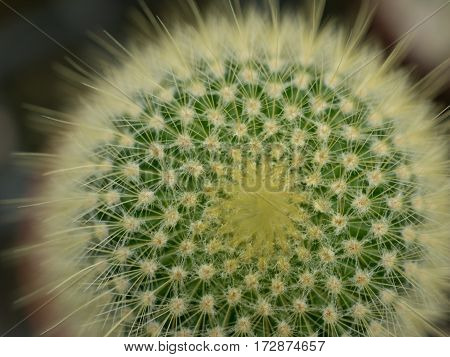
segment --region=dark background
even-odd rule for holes
[[[63,107],[70,92],[66,90],[67,82],[55,69],[55,65],[68,63],[64,59],[68,54],[0,1],[0,253],[12,247],[24,230],[25,221],[21,220],[14,205],[1,204],[5,200],[27,196],[32,192],[35,179],[31,170],[16,164],[11,153],[44,151],[48,142],[48,134],[32,119],[32,113],[23,106],[27,103],[47,108],[57,109]],[[105,30],[121,41],[126,43],[129,32],[133,27],[130,10],[138,8],[138,0],[2,0],[42,29],[65,47],[89,62],[89,54],[93,44],[87,35],[87,31],[100,34]],[[411,70],[414,77],[418,80],[450,56],[450,7],[449,5],[415,30],[411,48],[402,63]],[[396,41],[399,37],[446,2],[445,0],[367,0],[371,6],[379,2],[368,36],[375,38],[385,47]],[[5,333],[26,314],[14,301],[19,297],[17,265],[0,255],[0,335]],[[347,25],[353,21],[361,4],[361,0],[327,0],[323,19],[336,18]],[[176,4],[185,0],[146,0],[148,7],[170,25]],[[27,319],[11,331],[6,333],[10,336],[22,336],[37,335]],[[444,109],[450,101],[449,82],[433,99]],[[310,1],[279,0],[280,6],[301,6]],[[198,0],[199,8],[203,9],[212,3],[222,1]],[[449,332],[445,316],[440,327]],[[250,1],[240,0],[244,5]],[[449,78],[450,72],[444,74]]]

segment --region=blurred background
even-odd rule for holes
[[[23,106],[29,104],[52,109],[64,108],[65,96],[71,87],[55,67],[66,64],[68,53],[36,28],[34,24],[63,46],[88,62],[93,43],[88,36],[88,32],[101,34],[105,29],[121,42],[126,43],[129,32],[133,27],[133,9],[139,9],[139,0],[0,0],[0,202],[10,199],[30,196],[36,178],[31,170],[14,164],[13,152],[45,152],[49,137],[36,121],[30,120],[32,113]],[[383,47],[387,47],[412,28],[414,34],[409,51],[402,64],[412,71],[412,75],[418,80],[450,57],[450,7],[447,0],[366,0],[372,6],[377,5],[374,19],[368,36],[376,39]],[[37,335],[28,319],[11,330],[16,323],[26,316],[26,311],[14,302],[19,296],[19,276],[17,266],[0,255],[0,335],[19,336]],[[0,204],[0,254],[13,246],[25,232],[30,232],[24,219],[19,220],[15,206]],[[352,24],[361,4],[361,0],[327,0],[323,19],[336,18],[343,23]],[[186,0],[165,1],[159,0],[144,0],[152,12],[169,25],[178,3]],[[443,78],[447,78],[446,86],[433,98],[441,108],[446,108],[450,102],[449,72],[448,66]],[[279,0],[281,8],[301,6],[312,0]],[[220,0],[197,0],[199,8],[203,9]],[[440,327],[449,333],[448,323],[444,317]],[[240,0],[245,5],[250,1]],[[388,48],[384,56],[390,54]]]

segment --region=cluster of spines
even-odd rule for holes
[[[235,60],[226,60],[217,68],[201,62],[194,65],[196,78],[178,79],[168,76],[157,93],[138,92],[134,95],[143,110],[135,115],[121,115],[114,118],[116,136],[92,152],[93,164],[100,169],[80,184],[91,199],[79,217],[79,225],[93,232],[86,246],[83,262],[95,270],[95,277],[86,285],[109,298],[96,318],[107,321],[108,333],[164,335],[254,335],[362,335],[396,330],[395,304],[412,291],[415,265],[422,257],[418,228],[421,222],[420,207],[408,156],[394,146],[392,123],[368,103],[360,100],[331,74],[285,61],[252,61],[242,64]],[[286,201],[297,212],[282,247],[276,239],[271,243],[283,252],[266,256],[245,249],[245,239],[233,239],[242,234],[231,227],[225,234],[216,235],[226,223],[227,214],[216,208],[236,209],[227,191],[229,184],[239,184],[251,166],[262,167],[267,158],[270,167],[282,166],[288,185],[282,188],[303,196],[298,202]]]

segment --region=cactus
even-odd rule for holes
[[[445,236],[448,184],[445,167],[445,146],[434,127],[435,109],[429,100],[417,93],[404,71],[391,68],[395,54],[383,62],[372,45],[360,45],[362,24],[350,34],[332,23],[319,29],[317,13],[311,20],[295,15],[269,18],[259,11],[252,10],[226,18],[210,13],[194,27],[178,25],[145,48],[127,50],[121,65],[90,85],[94,92],[73,112],[71,129],[62,134],[44,192],[49,199],[40,211],[46,219],[40,224],[46,243],[45,255],[51,258],[46,276],[61,292],[61,303],[75,334],[142,336],[327,336],[410,335],[426,333],[443,313],[447,242]]]

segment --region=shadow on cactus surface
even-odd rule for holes
[[[130,44],[126,47],[111,41],[121,66],[108,65],[85,81],[92,92],[65,114],[43,112],[47,119],[67,124],[54,140],[53,153],[43,156],[44,180],[41,190],[32,202],[36,228],[41,239],[26,258],[43,264],[34,294],[28,299],[36,310],[48,305],[53,311],[54,321],[49,321],[45,333],[60,328],[67,335],[168,336],[393,336],[440,333],[434,322],[447,311],[448,247],[448,172],[446,142],[436,131],[437,108],[395,63],[403,43],[384,61],[376,45],[361,43],[370,18],[363,12],[350,32],[333,23],[319,25],[323,2],[317,1],[309,13],[280,13],[272,2],[264,9],[225,6],[200,15],[193,5],[196,25],[180,24],[167,27],[143,7],[149,23],[159,30],[159,38],[141,46]]]

